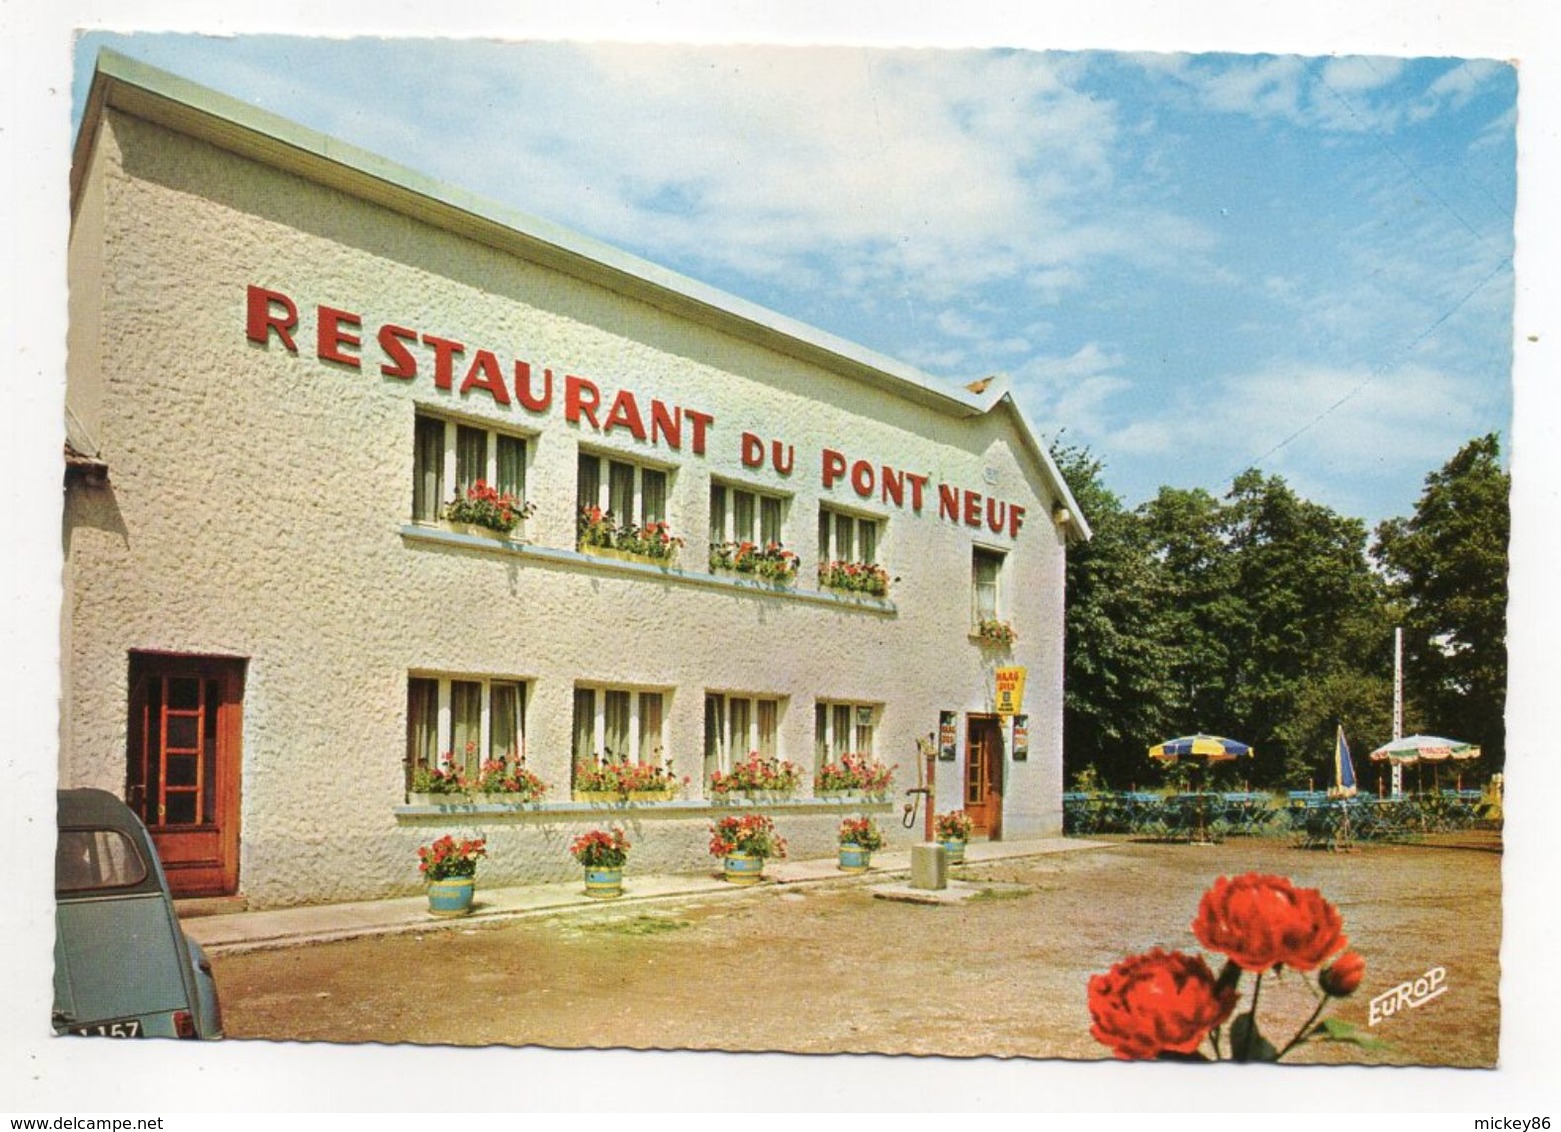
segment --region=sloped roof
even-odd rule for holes
[[[502,205],[177,76],[107,49],[101,50],[76,143],[71,175],[71,201],[73,215],[103,112],[111,107],[273,166],[668,311],[718,327],[722,331],[857,380],[882,391],[959,419],[1007,410],[1024,445],[1071,516],[1069,534],[1089,539],[1091,530],[1046,447],[1000,377],[973,384],[976,389],[954,389],[908,365],[542,219]]]

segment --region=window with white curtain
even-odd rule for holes
[[[1005,556],[1002,552],[975,546],[972,557],[972,575],[973,623],[999,619],[1000,599],[1000,582]]]
[[[728,542],[750,542],[762,548],[772,544],[783,545],[784,497],[757,491],[746,487],[716,482],[711,485],[710,518],[710,541],[713,545]]]
[[[662,764],[667,760],[665,730],[668,693],[662,690],[639,689],[605,686],[577,685],[574,696],[572,738],[572,764],[577,765],[596,765],[604,761]]]
[[[413,502],[412,517],[417,522],[437,522],[444,504],[479,480],[520,501],[526,500],[527,440],[522,437],[420,412],[415,417]]]
[[[868,563],[876,563],[881,520],[854,515],[821,505],[819,510],[818,539],[820,561],[834,561]]]
[[[406,765],[409,777],[413,768],[442,769],[446,760],[464,776],[476,777],[483,763],[497,758],[516,763],[525,755],[526,683],[518,680],[475,677],[408,676]]]
[[[578,456],[577,503],[581,508],[598,507],[611,514],[616,525],[645,526],[651,522],[666,522],[670,480],[669,471],[617,457],[582,451]]]
[[[841,701],[817,701],[815,708],[815,759],[818,767],[827,762],[838,762],[844,754],[859,754],[870,757],[874,756],[874,738],[879,708],[875,704]]]
[[[706,693],[705,778],[718,771],[725,774],[755,751],[765,758],[779,757],[779,733],[781,702],[779,698],[756,695],[721,693]]]

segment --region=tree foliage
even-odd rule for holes
[[[1503,732],[1508,477],[1499,467],[1496,437],[1492,436],[1473,441],[1430,478],[1414,517],[1383,523],[1371,548],[1364,523],[1297,496],[1282,478],[1249,470],[1236,477],[1226,496],[1167,487],[1131,511],[1104,484],[1102,462],[1080,447],[1057,447],[1053,455],[1096,533],[1094,540],[1071,549],[1068,564],[1067,654],[1064,735],[1068,774],[1091,769],[1114,789],[1155,781],[1146,748],[1161,739],[1202,731],[1238,738],[1256,747],[1258,758],[1234,771],[1258,786],[1331,785],[1334,733],[1342,724],[1358,756],[1391,738],[1393,626],[1405,624],[1412,690],[1405,725],[1429,720],[1452,736],[1481,743],[1491,756],[1479,769],[1487,773],[1501,767]],[[1357,760],[1363,783],[1371,773]]]
[[[1435,733],[1481,745],[1483,772],[1501,770],[1505,758],[1506,624],[1510,475],[1501,467],[1498,437],[1492,434],[1468,442],[1441,469],[1429,475],[1413,516],[1379,525],[1375,553],[1403,610],[1406,698],[1417,706]]]
[[[1158,733],[1174,716],[1174,635],[1170,628],[1174,608],[1163,567],[1148,553],[1141,524],[1100,481],[1101,463],[1080,449],[1068,447],[1053,453],[1095,535],[1090,541],[1075,546],[1068,556],[1066,628],[1067,656],[1063,743],[1080,769],[1093,764],[1112,785],[1126,785],[1139,768],[1133,756],[1143,757],[1142,735]]]

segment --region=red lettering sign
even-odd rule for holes
[[[1003,533],[1007,516],[1007,503],[988,496],[986,512],[988,528],[995,533]]]
[[[318,309],[317,342],[317,354],[323,360],[361,368],[361,358],[341,352],[341,346],[360,347],[360,338],[343,328],[348,325],[353,331],[361,328],[361,320],[358,315],[322,305]]]
[[[692,426],[692,435],[691,450],[696,455],[704,455],[706,450],[706,428],[713,423],[714,419],[712,415],[689,409],[684,411],[686,417]]]
[[[416,359],[403,341],[417,342],[418,331],[385,323],[380,329],[377,336],[379,346],[389,358],[391,364],[381,365],[381,375],[405,379],[415,378],[417,371]]]
[[[298,350],[291,334],[298,324],[298,311],[292,300],[285,294],[250,285],[247,291],[247,310],[246,333],[249,340],[266,345],[273,330],[287,349],[296,354]],[[284,313],[279,315],[272,312],[271,307],[273,303],[281,305]]]
[[[939,484],[939,518],[959,522],[959,493],[957,488],[946,484]]]
[[[626,427],[637,440],[644,441],[646,437],[646,430],[635,399],[632,393],[625,389],[618,392],[609,411],[608,417],[602,431],[609,432],[618,427]]]
[[[577,424],[583,415],[593,428],[600,429],[596,416],[596,411],[600,404],[600,391],[595,384],[586,379],[571,375],[565,375],[565,391],[564,414],[567,421]]]
[[[882,471],[882,500],[886,503],[891,502],[903,507],[904,480],[903,474],[885,465]]]
[[[435,351],[434,383],[438,389],[451,390],[453,383],[453,360],[455,355],[464,352],[465,346],[460,342],[429,335],[425,333],[422,338],[422,342],[433,347]]]
[[[844,455],[834,450],[826,449],[821,453],[822,463],[822,486],[826,489],[831,488],[835,481],[845,474],[847,463]]]
[[[553,378],[551,369],[544,369],[543,391],[540,397],[533,396],[531,389],[531,368],[529,363],[517,360],[515,364],[514,377],[516,395],[523,407],[532,412],[542,412],[548,408],[552,400]]]
[[[494,399],[497,404],[509,406],[510,400],[499,361],[491,351],[481,349],[476,352],[473,362],[464,379],[459,392],[464,397],[474,388],[486,390]]]
[[[659,400],[652,399],[651,439],[653,444],[664,440],[671,449],[676,450],[680,448],[683,417],[683,410],[679,407],[669,407]]]
[[[964,503],[963,512],[965,524],[974,527],[979,527],[981,523],[980,509],[982,496],[978,493],[966,489],[963,498]]]
[[[851,471],[851,483],[853,488],[859,496],[866,498],[871,496],[875,482],[873,466],[866,461],[859,460],[853,464]]]

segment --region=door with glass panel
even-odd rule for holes
[[[996,715],[972,714],[967,717],[967,728],[964,809],[972,821],[974,833],[996,840],[1001,837],[1003,750],[1001,719]]]
[[[130,699],[127,751],[127,802],[149,828],[175,896],[233,895],[238,887],[242,706],[245,664],[243,659],[136,653],[130,659]]]

